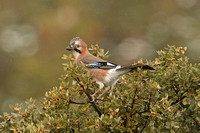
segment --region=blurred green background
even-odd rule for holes
[[[168,44],[188,47],[187,55],[190,57],[191,62],[200,62],[200,0],[125,0],[121,1],[111,0],[26,0],[1,0],[0,3],[0,89],[0,114],[10,111],[8,104],[22,103],[25,100],[31,97],[38,99],[44,96],[46,91],[59,84],[59,76],[63,73],[61,55],[70,53],[64,49],[72,38],[78,36],[84,39],[87,44],[98,44],[103,48],[110,51],[111,55],[109,61],[125,65],[129,64],[141,58],[146,59],[153,59],[156,55],[156,50],[160,49]]]

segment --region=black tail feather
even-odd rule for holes
[[[121,69],[117,69],[117,71],[122,71],[122,73],[126,73],[131,72],[135,70],[137,70],[137,68],[140,68],[144,70],[156,70],[154,68],[148,65],[142,64],[137,64],[135,65],[130,66],[119,68]]]
[[[137,65],[130,66],[132,70],[137,70],[137,68],[140,68],[144,70],[156,70],[154,68],[148,65],[142,64],[135,64]]]

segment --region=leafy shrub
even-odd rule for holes
[[[64,65],[65,74],[61,76],[61,82],[59,87],[55,87],[46,93],[44,98],[41,102],[41,106],[38,107],[33,99],[29,99],[26,103],[27,107],[23,110],[19,104],[11,106],[13,113],[4,113],[4,115],[0,117],[0,130],[2,133],[13,132],[15,133],[20,132],[34,132],[44,133],[53,132],[57,133],[70,132],[133,132],[177,132],[184,133],[182,132],[194,133],[200,131],[200,64],[192,64],[188,62],[188,58],[184,55],[186,48],[180,47],[168,46],[165,50],[158,51],[158,57],[153,61],[147,61],[147,63],[154,67],[156,71],[145,71],[139,70],[122,76],[117,84],[109,92],[104,95],[102,100],[97,103],[90,103],[91,98],[89,94],[93,94],[98,87],[91,77],[89,72],[85,69],[80,67],[77,67],[72,56],[63,55],[63,58],[67,63],[62,64]],[[102,58],[107,58],[108,54],[104,54],[104,50],[99,48],[97,45],[92,45],[90,50],[93,54]]]

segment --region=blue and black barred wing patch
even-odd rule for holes
[[[118,65],[108,62],[96,62],[92,63],[88,63],[84,64],[86,65],[86,68],[101,69],[113,69],[117,67]]]

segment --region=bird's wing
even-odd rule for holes
[[[84,64],[88,63],[101,62],[106,62],[106,61],[102,59],[92,55],[87,55],[89,56],[82,57],[79,61],[84,63]]]
[[[118,65],[108,62],[95,62],[91,63],[85,63],[86,67],[86,68],[99,69],[115,69]]]
[[[86,68],[99,69],[114,69],[119,65],[117,65],[113,63],[108,62],[102,59],[92,55],[88,55],[90,56],[83,57],[80,61],[84,63],[86,66]]]

